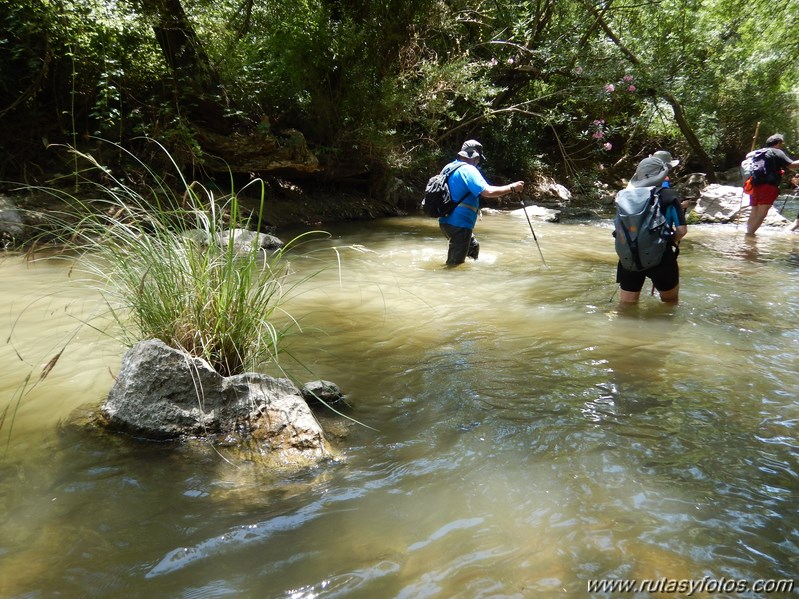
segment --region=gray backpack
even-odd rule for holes
[[[615,249],[622,266],[628,271],[642,271],[659,264],[670,245],[671,233],[661,209],[656,187],[645,187],[623,189],[617,193],[615,200],[617,211],[614,222]]]

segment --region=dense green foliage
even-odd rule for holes
[[[264,134],[293,128],[303,133],[313,151],[326,159],[366,165],[365,170],[407,171],[452,153],[465,137],[479,137],[490,151],[489,171],[528,177],[549,169],[574,186],[658,146],[667,146],[701,171],[733,166],[750,146],[757,122],[761,122],[759,142],[775,130],[787,134],[789,146],[799,143],[797,39],[799,4],[792,0],[755,0],[744,7],[731,0],[622,1],[568,0],[514,0],[510,2],[447,0],[291,0],[5,0],[0,57],[1,116],[5,124],[4,151],[0,174],[5,179],[28,173],[48,141],[90,149],[92,135],[126,143],[141,133],[162,141],[177,156],[192,156],[183,162],[203,163],[203,143],[197,135],[197,125]]]

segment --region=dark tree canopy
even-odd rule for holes
[[[91,148],[98,137],[130,145],[143,135],[163,143],[183,167],[209,172],[276,173],[288,178],[358,184],[373,191],[388,172],[422,177],[467,137],[478,137],[493,150],[490,170],[527,179],[547,171],[577,189],[662,146],[709,175],[736,164],[751,145],[757,122],[761,139],[778,130],[799,147],[797,35],[799,3],[788,0],[757,0],[745,12],[732,0],[625,1],[547,0],[500,2],[449,0],[221,0],[6,0],[0,58],[0,113],[5,129],[0,177],[6,180],[46,173],[47,142]]]

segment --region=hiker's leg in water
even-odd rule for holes
[[[747,236],[754,236],[756,232],[766,218],[767,213],[779,194],[779,187],[771,184],[761,184],[754,187],[750,196],[751,211],[747,223]]]
[[[651,270],[650,276],[662,302],[671,303],[677,303],[679,296],[679,268],[676,253],[670,249],[665,253],[661,262],[658,266]]]
[[[456,266],[464,262],[470,247],[470,242],[472,238],[472,230],[441,223],[440,228],[444,234],[449,239],[448,254],[446,264],[448,266]]]
[[[770,208],[770,204],[759,204],[751,207],[751,211],[747,223],[747,235],[754,236],[756,232],[762,224]]]
[[[640,298],[640,291],[636,292],[626,291],[622,289],[620,291],[620,302],[624,304],[630,304],[637,303]]]
[[[640,293],[647,276],[641,272],[634,272],[625,270],[619,261],[617,265],[617,274],[616,281],[620,286],[620,302],[623,304],[633,304],[638,302],[640,297]]]
[[[469,248],[467,252],[467,257],[471,258],[476,261],[478,258],[480,246],[473,234],[472,235],[470,241]]]
[[[679,299],[679,285],[678,285],[672,289],[665,291],[659,291],[659,295],[662,302],[669,303],[678,303]]]

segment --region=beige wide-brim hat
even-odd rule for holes
[[[672,168],[678,165],[680,161],[677,159],[673,159],[671,154],[667,151],[660,150],[662,151],[657,151],[651,156],[660,159],[665,163]]]
[[[630,181],[630,187],[638,188],[643,187],[657,186],[661,185],[668,175],[669,171],[669,164],[665,162],[659,157],[651,156],[642,160],[639,164],[634,175]]]

